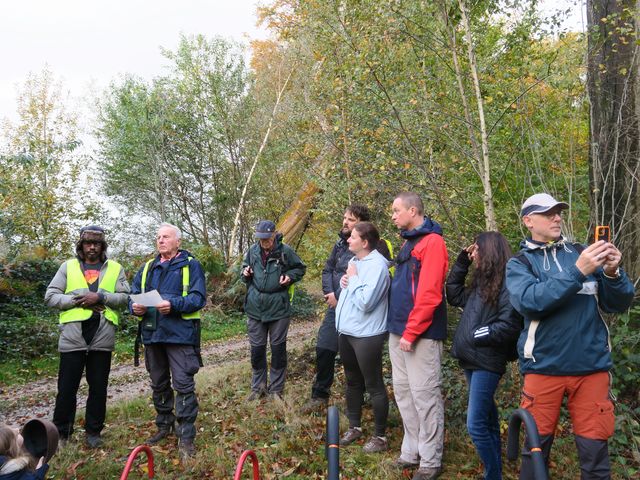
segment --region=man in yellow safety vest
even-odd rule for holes
[[[111,353],[114,348],[116,327],[119,322],[119,311],[127,306],[129,288],[122,265],[106,257],[107,246],[104,230],[96,225],[81,228],[76,248],[76,257],[62,264],[46,290],[45,301],[48,306],[60,310],[60,334],[58,347],[60,354],[58,385],[53,421],[57,428],[61,439],[66,441],[72,434],[76,411],[77,393],[84,369],[89,387],[85,418],[86,444],[92,448],[99,448],[103,442],[101,435],[105,418],[108,381],[111,363]]]

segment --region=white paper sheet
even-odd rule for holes
[[[151,291],[139,294],[134,294],[130,295],[132,302],[148,307],[154,307],[164,300],[156,290]]]

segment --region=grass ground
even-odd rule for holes
[[[192,479],[197,478],[232,479],[237,460],[244,449],[253,449],[257,454],[263,479],[325,479],[327,467],[324,452],[325,414],[302,415],[301,407],[307,399],[313,370],[313,344],[308,344],[303,349],[290,354],[290,369],[284,402],[266,400],[250,404],[244,400],[249,391],[250,366],[246,360],[229,367],[221,368],[197,376],[200,411],[198,418],[197,455],[190,465],[182,465],[178,460],[176,439],[171,437],[163,444],[154,447],[156,479]],[[153,408],[148,397],[118,404],[108,412],[108,424],[104,432],[106,443],[101,450],[89,450],[84,447],[81,434],[53,459],[50,472],[53,479],[96,479],[119,478],[130,451],[155,431]],[[393,402],[389,420],[390,451],[381,454],[369,455],[362,453],[362,440],[355,445],[340,449],[341,478],[345,480],[368,479],[398,479],[411,478],[412,471],[395,469],[392,464],[398,454],[402,437],[401,419]],[[448,416],[442,479],[476,479],[483,471],[463,426],[464,419]],[[552,473],[553,479],[570,479],[579,478],[574,446],[570,437],[561,435],[554,450]],[[130,475],[130,479],[148,478],[143,454]],[[334,401],[342,410],[343,400],[341,393],[344,377],[338,368]],[[448,412],[464,399],[455,388],[448,390],[447,405]],[[517,479],[517,465],[505,463],[504,479],[509,480]],[[373,422],[371,410],[366,407],[363,419],[364,433],[370,433]],[[512,397],[510,382],[506,382],[501,395]],[[246,463],[243,478],[251,478],[250,462]],[[346,428],[346,419],[341,416],[341,432]]]

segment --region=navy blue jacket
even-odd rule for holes
[[[413,343],[418,337],[444,341],[447,335],[446,304],[444,294],[444,285],[448,267],[448,256],[440,225],[425,217],[423,224],[415,229],[401,231],[400,235],[406,240],[396,258],[396,268],[390,289],[389,311],[387,319],[389,332],[400,336]]]
[[[44,480],[49,467],[46,463],[35,471],[23,470],[17,471],[5,474],[0,474],[0,480]],[[9,459],[5,456],[0,455],[0,469]]]
[[[164,300],[169,300],[171,304],[171,312],[167,315],[163,315],[154,308],[148,308],[144,318],[145,320],[150,316],[155,316],[156,324],[156,330],[142,329],[142,339],[144,344],[167,343],[193,345],[198,345],[197,330],[193,320],[187,320],[182,318],[181,314],[195,312],[203,308],[206,303],[206,292],[204,272],[200,263],[186,250],[180,250],[176,256],[170,261],[161,263],[159,254],[148,268],[145,291],[156,289]],[[143,265],[134,278],[131,290],[132,294],[141,293],[141,285]],[[187,264],[189,269],[189,288],[186,296],[181,295],[183,291],[182,280],[183,276],[182,269]]]
[[[562,240],[556,242],[541,244],[527,239],[521,243],[521,255],[525,255],[530,265],[517,258],[513,258],[508,262],[506,282],[512,305],[525,317],[525,325],[518,341],[520,368],[523,373],[536,373],[550,375],[582,375],[609,370],[612,365],[607,327],[598,310],[611,313],[625,311],[631,304],[634,294],[633,285],[621,269],[619,278],[606,278],[601,267],[594,273],[585,277],[575,265],[579,255],[574,245]]]

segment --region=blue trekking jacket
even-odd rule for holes
[[[622,269],[618,278],[607,278],[601,268],[586,278],[575,265],[579,255],[576,246],[562,238],[556,242],[541,244],[528,239],[521,242],[521,252],[507,263],[506,283],[512,305],[525,317],[525,327],[518,340],[518,349],[521,372],[551,375],[584,375],[601,371],[608,371],[612,366],[608,329],[598,309],[610,313],[624,312],[630,306],[634,295],[634,287]],[[525,262],[517,256],[526,256]]]
[[[193,320],[182,318],[182,314],[193,313],[203,308],[206,303],[206,295],[205,276],[201,265],[187,250],[179,250],[178,254],[170,261],[161,263],[159,254],[149,266],[145,286],[145,291],[158,290],[163,300],[169,300],[171,304],[171,312],[167,315],[163,315],[154,308],[148,308],[144,319],[151,315],[155,316],[156,330],[142,329],[142,340],[144,344],[166,343],[192,345],[199,345],[197,325]],[[143,265],[134,278],[131,290],[132,294],[141,293],[141,285]],[[187,295],[183,297],[183,274],[182,269],[185,265],[189,267],[189,284]]]
[[[396,258],[396,270],[390,288],[389,310],[387,320],[389,332],[401,336],[411,343],[418,338],[428,338],[434,340],[444,340],[447,336],[447,320],[444,287],[448,266],[448,256],[440,225],[425,216],[423,224],[412,230],[404,230],[399,234],[406,240]]]

